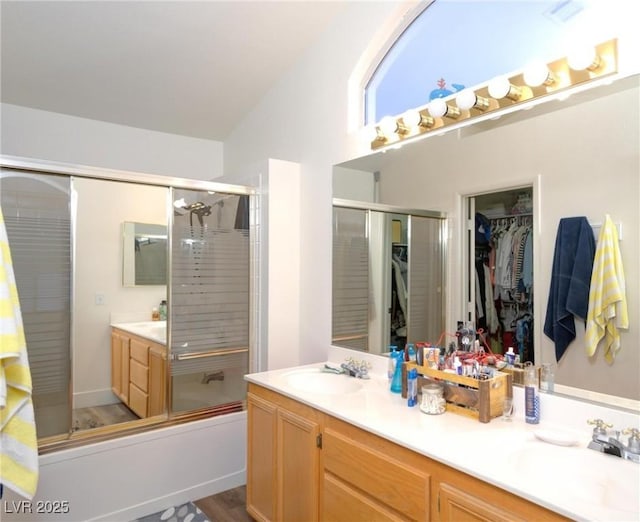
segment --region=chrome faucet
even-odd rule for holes
[[[359,361],[352,358],[348,358],[346,363],[341,363],[341,368],[344,369],[347,374],[353,377],[364,379],[369,379],[368,370],[370,366],[366,361]]]
[[[627,444],[620,440],[620,436],[621,432],[617,430],[608,431],[608,428],[613,428],[612,424],[606,423],[600,419],[588,420],[587,423],[594,426],[592,434],[592,440],[588,443],[588,448],[636,462],[640,464],[640,430],[633,428],[628,428],[622,431],[622,435],[629,435]]]

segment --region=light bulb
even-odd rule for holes
[[[489,107],[489,102],[486,98],[478,96],[476,94],[473,90],[469,89],[462,90],[457,96],[456,99],[457,106],[461,109],[466,110],[473,108],[483,111]]]
[[[436,98],[429,103],[428,108],[429,113],[435,118],[437,118],[445,116],[454,119],[458,118],[460,115],[460,111],[455,107],[450,106],[443,100],[439,98]]]
[[[527,66],[524,72],[524,79],[526,84],[532,87],[544,85],[548,86],[554,83],[555,79],[552,72],[548,68],[546,64],[542,62],[533,62]]]
[[[441,98],[436,98],[429,103],[428,108],[429,113],[434,117],[440,117],[444,116],[447,112],[447,104]]]
[[[402,117],[403,121],[408,127],[413,128],[417,127],[420,123],[422,118],[420,112],[414,109],[409,109],[411,110],[406,111]]]
[[[376,141],[384,141],[384,136],[379,128],[375,124],[365,127],[364,132],[365,140],[369,143]]]
[[[424,114],[420,111],[416,109],[411,109],[406,111],[402,118],[405,125],[409,128],[417,128],[415,127],[429,128],[433,126],[435,122],[431,117]]]
[[[491,80],[488,85],[488,93],[492,98],[497,99],[507,98],[515,101],[519,100],[522,95],[522,89],[514,85],[512,85],[507,77],[501,76],[502,77],[497,77]]]
[[[585,70],[594,71],[600,67],[602,63],[601,58],[593,47],[582,47],[573,50],[567,57],[567,61],[571,69],[576,70]]]
[[[385,116],[380,122],[379,127],[385,137],[389,138],[397,131],[398,125],[396,119],[390,116]]]

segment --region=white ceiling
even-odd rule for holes
[[[223,141],[235,126],[256,104],[270,88],[302,55],[348,1],[165,1],[1,1],[1,102],[158,131]]]

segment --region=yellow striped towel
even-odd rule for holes
[[[605,360],[611,364],[620,348],[620,336],[618,328],[629,328],[629,323],[626,298],[624,271],[619,247],[617,229],[607,213],[599,234],[594,261],[590,286],[589,301],[585,339],[587,353],[590,357],[594,355],[600,342],[604,337]]]
[[[0,209],[0,483],[28,499],[32,499],[36,491],[39,473],[37,439],[32,398],[32,385],[20,308],[6,230],[2,213]]]

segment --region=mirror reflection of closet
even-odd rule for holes
[[[477,195],[467,198],[467,236],[468,240],[466,286],[468,315],[465,320],[473,322],[477,330],[481,330],[492,352],[502,354],[512,347],[522,362],[534,360],[533,299],[533,187],[523,187],[508,190]]]

